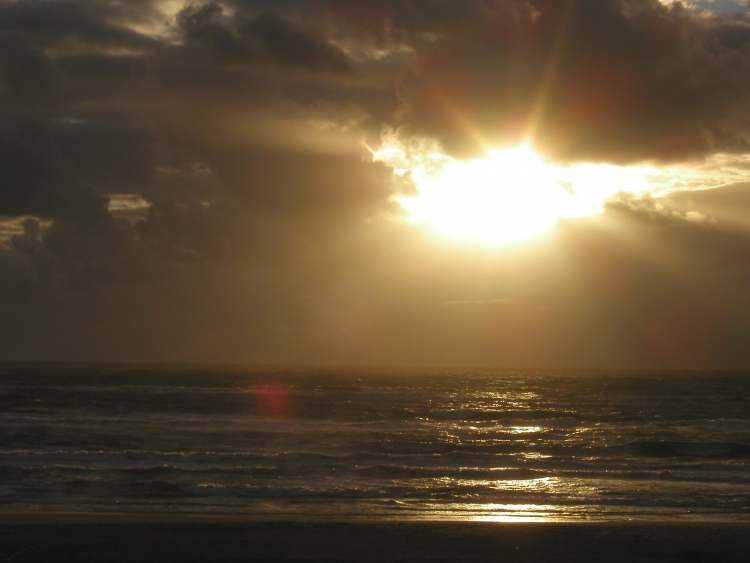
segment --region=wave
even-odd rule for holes
[[[589,506],[677,506],[691,511],[709,507],[730,511],[750,511],[750,378],[722,377],[666,378],[551,377],[540,375],[376,378],[288,377],[283,385],[295,406],[286,420],[265,417],[257,410],[255,386],[262,378],[206,374],[184,376],[153,371],[117,374],[17,375],[0,381],[0,502],[26,502],[30,505],[106,503],[119,499],[121,506],[167,506],[180,510],[192,506],[231,506],[239,510],[256,502],[301,507],[331,501],[347,507],[372,502],[397,510],[406,504],[451,506],[511,501],[523,504],[579,504]]]

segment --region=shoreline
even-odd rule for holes
[[[485,526],[499,525],[520,526],[584,526],[625,526],[688,527],[716,527],[750,528],[750,515],[745,519],[735,519],[719,515],[715,518],[697,517],[672,518],[655,516],[650,517],[571,519],[507,517],[509,516],[463,518],[455,517],[389,516],[365,514],[356,517],[338,516],[307,516],[296,514],[270,516],[258,514],[153,512],[25,512],[0,512],[0,526],[27,525],[73,524],[88,525],[131,525],[148,524],[181,525],[195,524],[199,525],[276,526],[326,526],[361,525],[402,526],[406,525]]]

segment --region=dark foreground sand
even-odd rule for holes
[[[626,524],[525,524],[431,523],[270,524],[223,522],[121,522],[92,523],[72,518],[9,518],[0,516],[0,563],[43,562],[56,563],[79,562],[238,562],[249,561],[278,562],[422,562],[601,562],[750,562],[750,527],[726,525]]]

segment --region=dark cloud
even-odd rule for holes
[[[700,16],[677,3],[669,8],[653,0],[600,1],[584,0],[553,2],[539,0],[532,2],[476,3],[481,17],[457,22],[447,32],[436,24],[434,43],[417,51],[418,61],[404,87],[404,122],[420,133],[438,135],[449,148],[459,152],[478,151],[478,140],[500,142],[515,139],[533,124],[537,140],[547,151],[563,158],[622,160],[688,158],[721,150],[746,151],[748,124],[744,112],[750,87],[746,79],[750,57],[750,28],[742,18]],[[514,5],[513,18],[508,19],[509,5]]]
[[[223,7],[215,1],[200,5],[190,5],[186,7],[177,14],[177,25],[187,45],[204,49],[218,58],[223,59],[246,61],[255,55],[256,46],[249,42],[245,42],[242,37],[229,28],[223,17]]]
[[[335,71],[345,71],[349,69],[349,64],[345,55],[337,48],[312,32],[299,28],[290,22],[275,15],[262,13],[256,16],[232,18],[225,16],[223,7],[217,2],[189,5],[177,14],[177,25],[185,40],[186,45],[204,50],[219,62],[250,63],[266,59],[281,65],[302,67],[309,70],[320,69]]]
[[[13,32],[2,36],[8,46],[0,56],[0,94],[7,109],[0,117],[4,124],[0,138],[0,156],[4,169],[1,214],[29,213],[53,216],[81,193],[106,194],[119,192],[143,194],[163,202],[166,190],[174,197],[176,189],[165,186],[176,176],[165,171],[190,170],[216,153],[216,146],[252,150],[252,144],[274,133],[274,124],[287,118],[272,108],[263,107],[270,102],[309,105],[328,98],[335,104],[342,103],[340,89],[327,86],[314,75],[287,84],[292,77],[276,74],[266,63],[298,68],[305,75],[315,70],[341,72],[349,67],[343,54],[320,37],[278,17],[269,15],[229,17],[217,3],[190,4],[177,14],[174,23],[183,40],[178,46],[166,42],[147,54],[107,54],[98,51],[46,54],[28,45],[36,41],[43,19],[49,45],[71,36],[90,38],[99,33],[115,42],[122,35],[109,29],[114,23],[146,18],[154,6],[145,2],[129,9],[118,3],[62,2],[72,13],[56,6],[48,11],[24,1],[1,6],[0,19]],[[81,13],[86,15],[78,30],[69,28]],[[238,120],[247,122],[248,135],[239,130]],[[209,57],[196,56],[196,49]],[[153,47],[160,40],[149,39]]]
[[[150,184],[154,165],[147,133],[121,124],[99,124],[67,118],[44,120],[24,114],[6,114],[0,114],[3,126],[0,135],[0,165],[4,173],[0,185],[0,214],[10,215],[33,214],[51,217],[80,213],[82,218],[92,213],[91,201],[100,201],[106,194],[120,191],[139,192]]]
[[[271,57],[279,63],[314,68],[327,68],[332,70],[343,71],[349,69],[349,64],[344,54],[338,49],[320,38],[296,28],[288,22],[280,18],[268,15],[262,15],[252,21],[244,22],[243,31],[248,34],[261,40]]]
[[[53,108],[59,104],[61,92],[60,76],[50,61],[30,45],[23,35],[11,32],[0,32],[0,99],[6,111],[10,108],[21,110],[40,112]]]
[[[147,20],[149,16],[153,17],[152,2],[139,1],[131,3],[108,1],[103,2],[67,0],[19,0],[0,4],[0,32],[21,32],[36,45],[46,47],[59,47],[76,43],[92,46],[130,48],[139,50],[153,48],[157,43],[153,39],[122,24],[131,21]]]

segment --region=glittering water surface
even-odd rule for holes
[[[605,519],[689,519],[750,520],[750,378],[740,374],[544,374],[527,372],[412,374],[249,374],[192,370],[101,368],[34,368],[18,366],[0,369],[0,510],[7,511],[149,512],[239,514],[268,520],[324,518],[471,519],[510,521]]]

